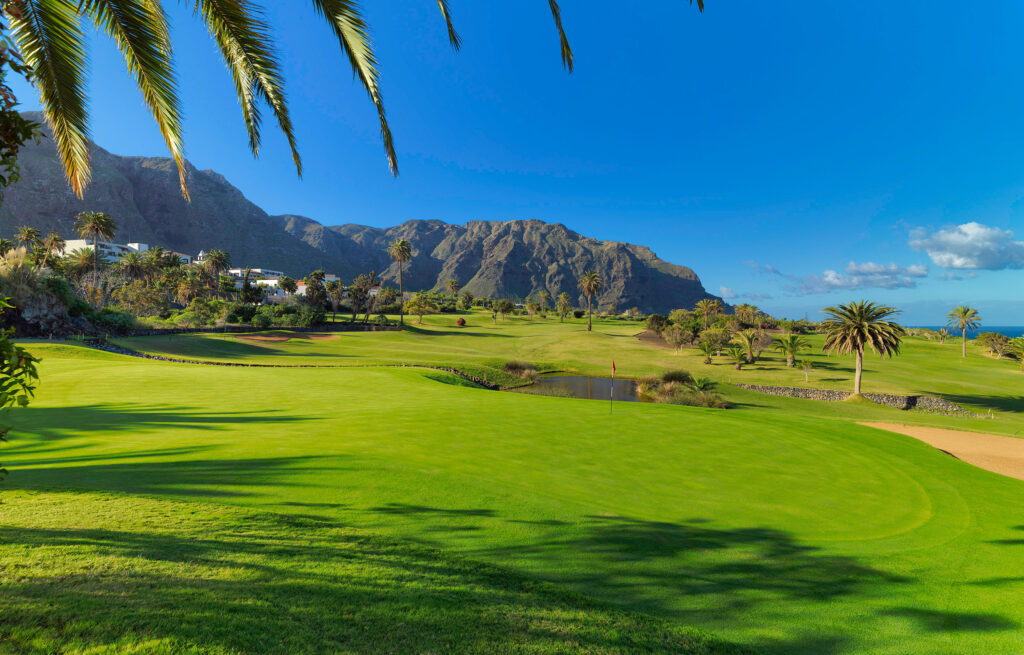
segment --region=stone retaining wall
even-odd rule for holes
[[[864,393],[863,397],[878,404],[902,410],[919,410],[942,413],[968,415],[975,415],[952,402],[938,397],[919,395],[910,396],[890,394]],[[834,402],[848,399],[852,394],[844,391],[808,388],[740,384],[736,384],[737,387],[773,395]]]

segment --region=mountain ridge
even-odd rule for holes
[[[586,237],[564,225],[532,219],[500,221],[472,220],[461,226],[437,220],[411,220],[389,228],[352,224],[326,226],[309,217],[293,214],[270,215],[249,200],[220,173],[188,165],[192,202],[181,199],[174,162],[167,157],[117,156],[90,142],[94,178],[82,201],[75,197],[66,183],[52,140],[45,137],[40,143],[26,145],[19,158],[23,179],[7,189],[0,211],[0,235],[9,236],[22,224],[72,237],[74,216],[83,210],[105,211],[118,222],[118,241],[138,241],[192,254],[218,247],[229,252],[235,265],[277,269],[298,277],[318,268],[339,274],[344,281],[374,269],[384,281],[397,284],[398,268],[387,256],[386,245],[398,237],[410,240],[414,255],[403,273],[406,290],[441,289],[451,276],[477,296],[524,298],[543,289],[553,297],[565,290],[578,302],[582,301],[575,282],[584,269],[599,269],[606,283],[597,300],[599,306],[636,307],[649,312],[691,306],[702,298],[711,298],[692,269],[662,260],[646,246]],[[43,123],[40,113],[27,113],[31,119]]]

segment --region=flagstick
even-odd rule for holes
[[[615,374],[615,367],[613,361],[612,374],[612,380],[610,392],[610,414],[614,413],[613,412],[614,388]]]

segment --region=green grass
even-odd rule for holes
[[[0,451],[10,474],[0,511],[3,630],[26,652],[101,649],[124,653],[202,645],[210,652],[258,652],[282,633],[279,614],[299,623],[278,653],[301,641],[315,652],[433,652],[673,651],[687,645],[727,653],[734,642],[764,653],[1018,653],[1024,619],[1024,512],[1019,505],[1024,483],[974,468],[912,439],[856,425],[843,412],[911,416],[880,407],[780,399],[731,389],[739,407],[730,411],[620,402],[609,416],[607,403],[489,391],[458,385],[440,372],[409,368],[234,368],[160,363],[59,345],[33,344],[43,359],[43,386],[33,407],[17,413],[14,440]],[[549,320],[551,342],[536,325],[509,321],[506,337],[376,333],[319,342],[272,344],[273,356],[297,362],[331,348],[337,360],[435,356],[429,344],[446,354],[462,347],[470,364],[502,357],[561,363],[597,373],[605,343],[621,344],[620,373],[681,366],[670,352],[639,356],[628,325],[602,324],[596,334],[580,335]],[[229,339],[176,340],[181,348],[233,348]],[[709,643],[682,628],[700,629],[728,643]],[[1013,364],[979,359],[977,366],[1000,370]],[[94,609],[100,601],[114,603],[106,617]],[[358,630],[388,635],[377,643]],[[1009,418],[978,423],[1006,426]],[[136,617],[131,599],[144,602]]]

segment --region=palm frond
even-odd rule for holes
[[[154,118],[177,168],[182,195],[188,200],[189,196],[183,144],[180,105],[177,95],[167,17],[158,0],[87,0],[81,3],[81,10],[91,17],[97,26],[111,37],[123,55],[128,69],[135,77],[139,88]]]
[[[195,0],[194,11],[203,18],[230,69],[254,156],[258,156],[261,145],[262,118],[259,101],[264,101],[272,110],[289,145],[298,175],[302,176],[302,165],[284,90],[284,81],[272,42],[270,27],[263,21],[261,8],[249,0]]]
[[[312,0],[316,9],[329,23],[343,51],[347,56],[354,74],[364,87],[377,110],[381,128],[381,135],[392,174],[398,176],[397,157],[380,90],[377,62],[366,24],[362,17],[355,0]]]
[[[458,51],[461,47],[461,38],[455,29],[452,21],[450,11],[448,5],[448,0],[437,0],[438,5],[443,17],[445,19],[448,32],[449,40],[454,50]]]
[[[559,34],[561,49],[561,55],[563,66],[572,74],[574,67],[574,57],[562,23],[560,9],[557,0],[549,0],[549,5],[556,28]]]
[[[4,8],[10,19],[11,29],[20,54],[32,73],[32,80],[40,94],[42,105],[69,183],[74,192],[81,198],[90,180],[90,159],[88,149],[88,116],[85,86],[87,59],[85,48],[85,35],[81,26],[78,2],[71,0],[25,0],[19,4],[4,3]]]

